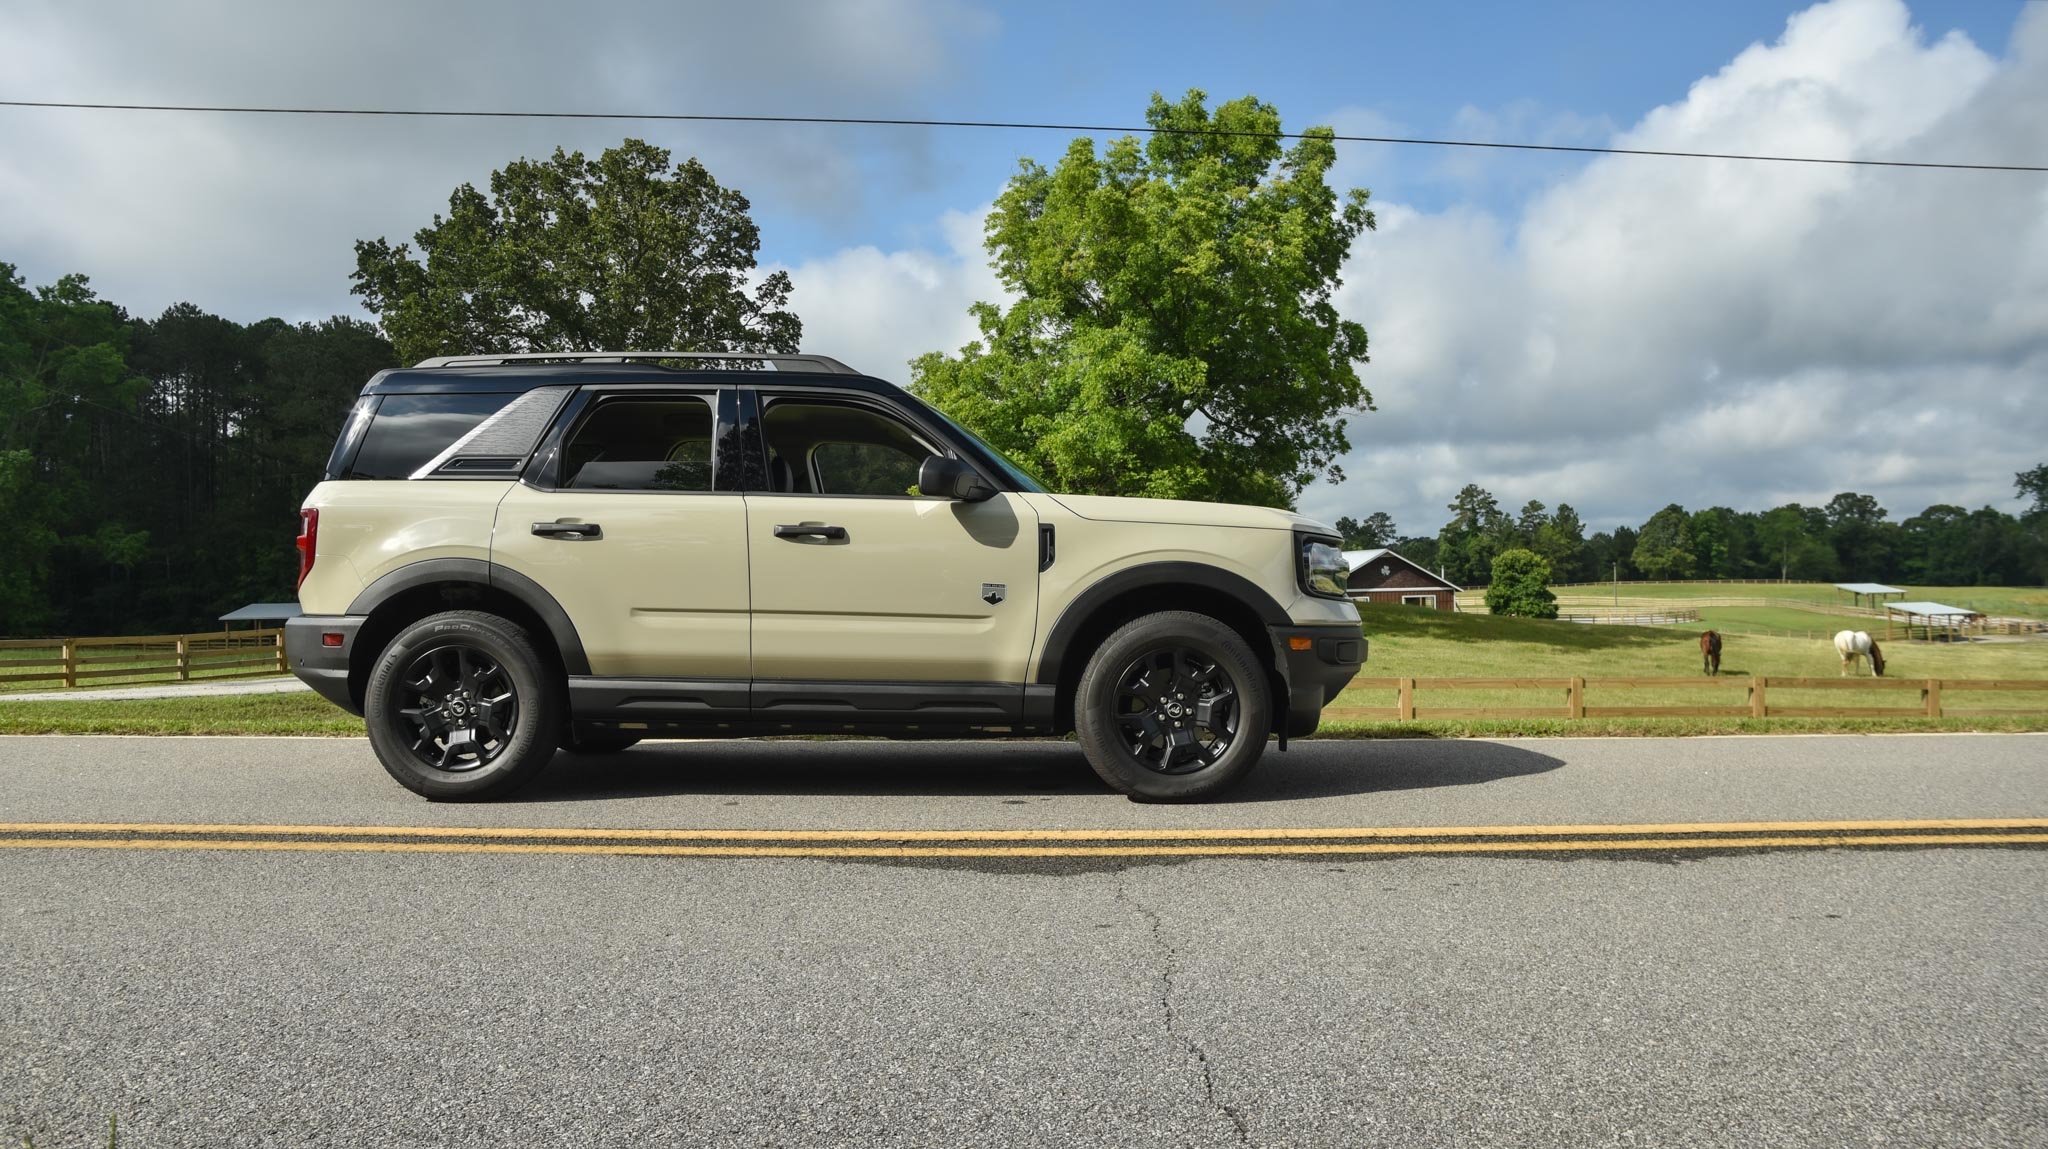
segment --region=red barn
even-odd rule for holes
[[[1347,583],[1350,595],[1355,601],[1420,606],[1443,610],[1455,610],[1455,596],[1461,588],[1387,548],[1343,552],[1350,570]]]

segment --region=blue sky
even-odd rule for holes
[[[1279,107],[1289,128],[1328,122],[1343,132],[1742,152],[2048,163],[2048,4],[2009,0],[1695,0],[1691,3],[995,4],[974,0],[764,0],[748,3],[355,0],[349,4],[15,0],[0,8],[0,95],[88,101],[713,112],[1138,123],[1150,93],[1254,94]],[[1370,331],[1376,412],[1352,421],[1345,481],[1311,486],[1300,506],[1326,518],[1388,510],[1409,533],[1434,531],[1459,486],[1479,481],[1508,504],[1569,501],[1596,527],[1639,521],[1667,502],[1756,508],[1865,490],[1902,518],[1936,502],[2013,507],[2012,474],[2048,459],[2048,177],[1498,153],[1344,144],[1338,177],[1371,188],[1382,226],[1356,246],[1336,304]],[[347,290],[356,239],[409,237],[461,183],[558,146],[595,152],[631,133],[700,159],[755,203],[764,266],[789,270],[809,346],[901,382],[910,357],[970,340],[967,305],[999,295],[980,246],[982,213],[1022,155],[1052,161],[1070,138],[1057,132],[540,121],[306,120],[0,110],[0,255],[35,284],[83,271],[104,295],[145,316],[182,300],[242,320],[360,314]]]
[[[1151,93],[1201,88],[1218,100],[1252,93],[1279,108],[1290,129],[1325,123],[1356,134],[1594,144],[1659,105],[1680,99],[1694,80],[1717,69],[1751,43],[1774,39],[1803,4],[1730,0],[1701,3],[1630,3],[1620,0],[1550,3],[1191,3],[1162,6],[1063,2],[993,6],[988,23],[957,35],[952,73],[912,99],[892,98],[873,114],[922,118],[1138,124]],[[770,257],[794,263],[849,243],[916,243],[939,214],[989,198],[1022,155],[1049,162],[1066,146],[1068,134],[939,129],[909,133],[929,152],[929,166],[880,167],[888,194],[876,196],[872,218],[849,221],[764,202],[764,242]],[[1504,209],[1533,187],[1583,164],[1578,159],[1345,145],[1375,195],[1434,211],[1459,202]],[[1961,30],[1986,51],[2001,54],[2023,0],[1941,0],[1914,5],[1915,17],[1933,33]],[[902,130],[859,131],[880,150]],[[810,110],[785,97],[766,102],[778,112]]]

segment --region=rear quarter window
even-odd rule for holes
[[[352,480],[405,480],[488,417],[507,405],[516,395],[512,393],[463,393],[459,394],[395,394],[383,396],[362,437],[362,444],[343,477]]]

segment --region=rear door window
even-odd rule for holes
[[[608,397],[598,399],[570,434],[561,451],[560,485],[563,489],[698,492],[713,491],[715,474],[715,417],[709,398],[693,394],[650,397]]]

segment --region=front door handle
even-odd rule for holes
[[[536,536],[565,538],[575,540],[593,540],[602,538],[601,524],[569,521],[554,521],[552,522],[536,522],[531,525],[531,533]]]
[[[778,538],[791,539],[814,537],[834,541],[844,541],[847,537],[847,531],[843,526],[816,524],[801,524],[789,525],[785,524],[774,527],[774,536]]]

